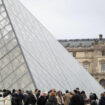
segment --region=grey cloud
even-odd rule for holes
[[[58,39],[68,38],[72,39],[77,38],[91,38],[98,37],[98,34],[102,33],[105,37],[105,5],[104,7],[105,1],[103,0],[21,0],[24,5],[36,16],[39,20],[40,21],[44,24],[46,28],[48,28],[54,36]]]

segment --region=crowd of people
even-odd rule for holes
[[[82,91],[80,92],[79,88],[77,88],[72,92],[71,92],[67,90],[66,91],[64,94],[60,91],[55,91],[57,90],[53,89],[48,92],[41,92],[41,91],[37,89],[33,92],[31,91],[27,91],[23,92],[25,91],[18,89],[20,90],[12,90],[12,92],[8,90],[0,90],[0,105],[105,105],[105,93],[101,93],[100,98],[99,100],[97,96],[95,93],[90,93],[90,95],[91,96],[87,97],[85,91]]]

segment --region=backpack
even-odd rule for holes
[[[97,105],[97,104],[96,100],[92,100],[91,103],[91,105]]]

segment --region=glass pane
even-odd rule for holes
[[[2,1],[0,0],[0,6],[2,3]]]
[[[18,79],[22,77],[26,72],[27,71],[22,72],[22,68],[25,69],[23,67],[25,66],[22,66],[18,68],[15,72],[16,75]]]
[[[0,21],[4,20],[3,19],[3,18],[0,14]],[[1,23],[0,22],[0,24],[1,24]]]
[[[7,35],[4,37],[5,44],[8,44],[15,38],[11,36],[11,34]]]
[[[19,56],[14,60],[13,59],[12,66],[14,70],[21,65],[22,63],[18,61],[18,57],[22,56],[21,55]],[[18,69],[19,69],[20,68],[18,68]]]
[[[6,12],[2,12],[1,15],[3,18],[6,18],[7,16]]]
[[[4,44],[4,40],[2,39],[0,39],[0,50],[1,48]]]
[[[26,90],[30,90],[29,89],[34,91],[35,89],[33,84],[31,80],[31,83],[27,85],[24,89]]]
[[[4,37],[8,32],[7,30],[3,29],[2,28],[1,33]]]
[[[17,82],[13,84],[9,87],[12,91],[12,89],[17,89],[15,90],[19,89],[18,86],[19,88],[18,82]]]
[[[12,60],[16,57],[20,55],[21,51],[20,51],[19,47],[17,47],[10,52],[12,53],[9,53],[10,60]]]
[[[31,82],[31,79],[28,73],[24,75],[18,82],[20,84],[20,88],[23,89]],[[26,83],[26,81],[27,81],[27,82]]]
[[[8,64],[9,62],[9,56],[7,54],[4,58],[3,56],[3,59],[0,60],[0,66],[1,64],[0,68],[2,68]]]
[[[10,62],[6,67],[1,70],[1,75],[2,79],[6,78],[14,71]]]
[[[3,27],[4,27],[9,24],[9,22],[8,18],[4,19],[0,22],[0,23],[2,26]]]
[[[1,4],[0,6],[0,12],[1,14],[4,10],[4,8]]]
[[[13,48],[17,46],[16,38],[15,40],[14,38],[11,42],[6,45],[8,51],[12,50]]]
[[[0,33],[0,41],[2,37],[2,36]]]
[[[12,30],[12,28],[10,24],[9,24],[4,28],[8,31]]]
[[[3,82],[4,82],[5,88],[6,88],[12,85],[16,80],[16,75],[15,77],[14,73],[10,73],[12,74],[6,78]]]

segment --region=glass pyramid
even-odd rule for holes
[[[78,87],[82,90],[84,90],[89,94],[90,92],[94,92],[98,94],[98,96],[101,92],[105,91],[104,90],[92,76],[85,70],[83,68],[63,47],[51,34],[30,12],[25,8],[19,0],[0,0],[0,88],[3,89],[33,89],[37,88],[46,91],[50,90],[51,88],[55,88],[59,90],[65,91],[67,89],[72,90]]]

